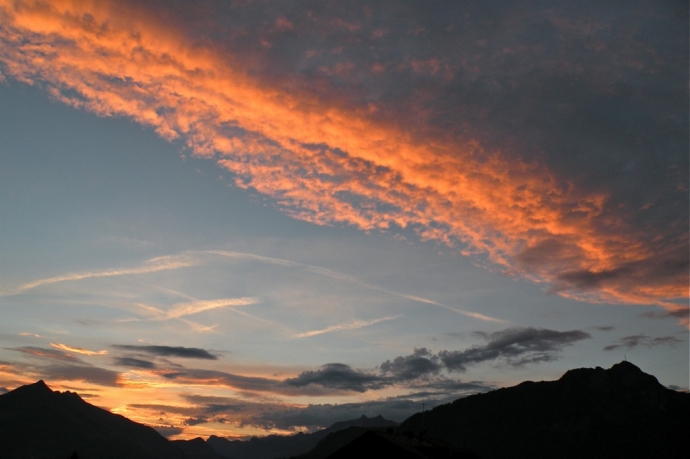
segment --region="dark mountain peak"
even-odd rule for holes
[[[125,457],[129,459],[183,459],[184,454],[153,429],[134,422],[84,401],[77,393],[68,391],[63,392],[53,391],[42,380],[19,388],[0,396],[0,457],[70,457],[76,450],[80,458],[119,459]]]
[[[54,393],[45,383],[42,379],[35,383],[22,386],[19,387],[14,390],[0,396],[6,400],[25,399],[43,399],[50,396]]]
[[[40,380],[34,383],[22,386],[16,389],[22,391],[26,393],[52,393],[53,391],[47,386],[43,380]]]
[[[623,361],[613,365],[610,369],[606,370],[600,367],[592,368],[581,368],[567,371],[560,379],[559,382],[566,384],[594,389],[637,390],[649,390],[656,391],[663,387],[654,376],[645,373],[635,365],[627,361]]]

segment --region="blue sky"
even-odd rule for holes
[[[588,8],[538,3],[526,9],[490,3],[460,6],[437,2],[424,13],[407,3],[332,6],[209,2],[202,7],[183,3],[57,2],[46,7],[32,2],[0,2],[0,372],[0,387],[8,390],[41,378],[57,390],[79,390],[91,402],[185,438],[211,434],[237,436],[313,429],[347,417],[380,414],[400,421],[421,407],[525,380],[556,379],[569,368],[608,366],[626,358],[672,387],[688,388],[688,311],[687,6],[641,2]]]

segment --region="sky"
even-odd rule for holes
[[[313,430],[365,414],[400,421],[418,411],[468,395],[531,380],[554,380],[573,367],[608,367],[626,358],[670,388],[686,391],[689,385],[688,4],[683,1],[314,1],[0,0],[0,393],[42,379],[54,390],[79,392],[85,400],[180,439],[217,435],[235,438]]]

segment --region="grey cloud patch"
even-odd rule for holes
[[[114,359],[114,362],[116,365],[128,367],[146,369],[153,369],[157,366],[153,362],[145,360],[135,358],[127,357],[119,357]]]
[[[653,338],[643,334],[639,334],[637,335],[632,335],[621,338],[616,342],[605,347],[604,348],[605,351],[609,351],[621,348],[631,349],[640,346],[650,347],[661,346],[674,346],[682,341],[672,336],[666,336]]]
[[[406,356],[401,356],[394,359],[383,362],[380,366],[381,371],[385,374],[390,374],[395,378],[402,381],[416,379],[425,376],[436,374],[443,368],[439,361],[439,357],[433,354],[425,348],[415,348],[412,355]]]
[[[139,352],[158,356],[169,357],[174,357],[196,359],[200,359],[217,360],[218,357],[210,353],[206,350],[198,348],[188,348],[180,346],[167,346],[147,345],[143,346],[131,345],[113,345],[114,348],[124,350],[135,352]]]
[[[8,389],[4,387],[0,387],[0,394],[3,394],[9,392],[9,390]]]
[[[518,328],[505,330],[489,334],[480,334],[490,341],[486,345],[474,347],[461,351],[442,351],[438,353],[441,360],[449,371],[465,371],[467,366],[491,360],[502,359],[511,365],[518,366],[528,364],[554,360],[563,348],[576,342],[591,337],[588,333],[578,330],[567,331],[563,332],[545,329],[525,328]]]
[[[301,387],[311,385],[319,385],[325,387],[360,392],[364,392],[370,389],[377,389],[385,386],[385,381],[380,376],[353,369],[347,365],[339,363],[330,363],[322,366],[320,370],[302,372],[297,377],[284,380],[284,384],[290,386]]]
[[[596,327],[591,327],[593,328],[600,331],[610,331],[616,328],[612,326],[594,326]]]

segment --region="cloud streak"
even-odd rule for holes
[[[630,350],[639,346],[644,346],[649,348],[659,346],[668,346],[673,347],[682,342],[682,341],[672,336],[654,337],[650,337],[644,334],[640,334],[636,335],[631,335],[621,338],[615,343],[604,347],[605,352],[623,348]]]
[[[294,335],[297,338],[305,338],[319,335],[344,330],[353,330],[369,326],[386,321],[394,320],[398,316],[392,316],[365,321],[361,320],[357,320],[350,322],[334,325],[323,329],[304,332]]]
[[[31,84],[43,84],[55,100],[105,116],[124,116],[153,129],[165,139],[183,139],[195,155],[212,159],[234,176],[236,186],[253,189],[271,198],[290,216],[322,225],[344,224],[366,231],[412,230],[423,240],[435,240],[473,256],[485,256],[503,270],[550,286],[559,295],[589,301],[652,304],[675,308],[674,300],[688,297],[687,230],[678,229],[659,238],[629,224],[636,211],[614,210],[610,194],[601,189],[581,187],[574,181],[565,181],[542,162],[522,159],[520,155],[490,147],[458,130],[439,130],[434,123],[405,118],[405,112],[434,112],[422,106],[406,111],[386,109],[386,104],[337,93],[322,77],[349,80],[357,64],[342,62],[317,67],[322,76],[302,81],[285,80],[250,69],[243,55],[229,46],[219,53],[155,19],[149,11],[124,2],[63,0],[51,2],[1,0],[0,45],[4,75]],[[442,59],[430,56],[401,59],[412,82],[423,76],[438,82],[461,84],[456,72]],[[41,280],[21,286],[15,293],[56,282],[148,272],[187,266],[181,265],[75,274]],[[584,45],[591,39],[586,32],[574,35],[572,24],[544,13],[552,31]],[[380,64],[361,71],[366,82],[390,67]],[[278,43],[287,31],[279,28],[259,31],[274,38],[261,43]],[[362,30],[358,25],[337,32],[355,37]],[[629,70],[630,55],[614,63]]]
[[[177,257],[166,256],[154,258],[149,260],[139,267],[84,272],[46,278],[23,284],[15,289],[8,292],[0,292],[0,296],[14,295],[23,293],[30,290],[47,285],[71,281],[76,281],[93,278],[100,278],[146,274],[163,271],[180,269],[194,266],[194,262],[190,260]]]
[[[135,352],[139,352],[152,355],[166,357],[174,357],[192,359],[197,359],[216,360],[219,358],[204,349],[178,346],[141,345],[113,345],[114,348],[127,351]]]
[[[96,351],[92,351],[78,347],[74,347],[59,343],[49,343],[53,347],[65,351],[75,353],[89,356],[98,355],[105,355],[108,353],[107,350]]]

